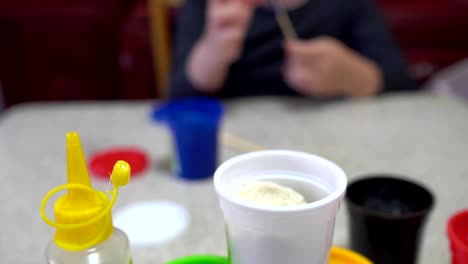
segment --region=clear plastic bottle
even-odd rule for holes
[[[53,242],[51,242],[46,251],[47,263],[52,264],[82,264],[87,263],[92,264],[96,263],[105,264],[127,264],[131,263],[130,250],[128,239],[125,233],[118,228],[114,228],[114,232],[108,239],[101,243],[85,250],[77,251],[66,251],[59,247]]]
[[[106,192],[113,194],[110,200],[107,194],[92,188],[78,134],[70,131],[67,135],[67,161],[68,183],[52,189],[44,198],[41,205],[41,214],[45,222],[56,228],[54,239],[47,248],[46,253],[47,263],[52,264],[127,264],[131,263],[130,245],[127,235],[119,229],[113,227],[111,209],[118,195],[118,187],[125,185],[129,182],[130,174],[130,165],[124,161],[117,161],[111,175],[111,180],[114,186],[113,190]],[[55,221],[50,220],[45,213],[45,204],[56,192],[67,190],[66,194],[57,199],[54,205]]]

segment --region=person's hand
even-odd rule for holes
[[[382,74],[380,68],[373,62],[355,52],[338,40],[330,37],[320,37],[308,41],[294,40],[287,40],[285,47],[286,63],[284,70],[284,77],[289,86],[302,94],[310,96],[325,97],[347,96],[348,97],[363,97],[375,94],[381,89],[382,83]]]
[[[203,92],[215,92],[221,88],[227,77],[228,70],[232,63],[239,59],[242,53],[243,43],[248,30],[255,6],[259,0],[208,0],[206,18],[206,22],[204,32],[192,51],[187,64],[187,71],[189,79],[197,88]]]
[[[241,56],[243,44],[252,17],[255,6],[254,0],[209,0],[209,5],[207,11],[205,30],[201,40],[210,48],[212,55],[215,54],[219,59],[223,59],[227,62],[231,63],[237,60]]]

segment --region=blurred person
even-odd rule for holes
[[[225,97],[253,95],[302,95],[317,98],[366,97],[387,91],[416,89],[416,84],[408,75],[406,67],[399,50],[393,41],[373,0],[312,0],[308,1],[284,0],[282,4],[288,7],[291,20],[298,35],[298,39],[284,39],[273,13],[266,0],[186,0],[178,15],[174,60],[169,93],[171,97],[206,95]]]

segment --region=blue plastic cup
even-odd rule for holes
[[[174,100],[155,108],[153,115],[154,120],[164,123],[170,127],[173,136],[174,148],[174,157],[172,169],[174,174],[181,178],[192,180],[210,177],[214,174],[218,164],[218,136],[219,126],[223,113],[223,109],[220,102],[209,98],[189,98]]]

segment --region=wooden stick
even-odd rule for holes
[[[275,13],[275,17],[284,37],[287,38],[297,39],[298,36],[296,31],[290,18],[287,12],[278,2],[278,0],[270,0],[270,3]]]
[[[266,148],[262,146],[258,145],[232,135],[226,132],[223,132],[221,136],[221,140],[223,144],[229,147],[242,151],[250,152],[255,151],[265,150]]]

